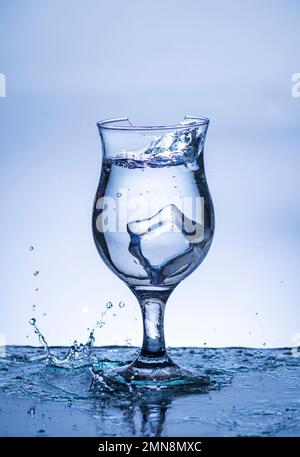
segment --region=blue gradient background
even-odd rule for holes
[[[299,243],[300,220],[299,176],[300,169],[299,144],[300,98],[291,97],[292,74],[300,71],[300,4],[297,0],[231,1],[125,1],[78,0],[8,1],[0,0],[0,72],[6,75],[7,98],[0,98],[1,235],[0,239],[1,265],[0,277],[1,309],[0,331],[7,344],[38,344],[27,321],[34,315],[50,344],[69,344],[73,339],[86,340],[88,329],[94,325],[107,301],[114,302],[116,316],[109,314],[106,327],[97,333],[97,344],[124,344],[128,336],[134,345],[141,343],[141,323],[138,307],[133,296],[124,284],[107,269],[98,256],[91,234],[91,207],[100,172],[100,144],[95,124],[98,119],[128,115],[133,123],[170,123],[179,121],[187,114],[208,116],[211,120],[206,145],[206,172],[216,211],[216,232],[213,245],[204,263],[175,290],[168,303],[166,315],[166,337],[169,345],[248,346],[290,346],[293,334],[300,331],[299,290]],[[126,303],[125,309],[118,309],[120,299]],[[41,270],[38,277],[32,276],[35,269]]]

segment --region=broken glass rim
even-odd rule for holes
[[[186,115],[184,120],[189,120],[194,122],[188,123],[182,123],[166,125],[135,125],[131,123],[128,117],[117,118],[105,119],[97,122],[98,129],[115,130],[127,131],[146,130],[150,131],[157,130],[172,130],[193,128],[203,126],[208,126],[210,120],[206,117],[200,116],[194,116]],[[123,125],[119,124],[123,122],[127,122],[129,124]]]

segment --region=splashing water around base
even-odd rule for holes
[[[29,324],[33,326],[35,334],[37,334],[39,341],[46,351],[46,355],[47,363],[52,366],[62,368],[72,369],[87,366],[91,366],[98,361],[93,352],[93,348],[95,341],[94,335],[96,330],[102,328],[106,323],[105,319],[109,310],[113,308],[113,303],[107,302],[105,310],[101,314],[101,318],[97,321],[95,326],[90,332],[89,336],[85,344],[78,343],[76,339],[68,349],[66,356],[57,356],[51,352],[46,339],[37,326],[36,319],[31,317]],[[122,301],[123,304],[122,309],[125,305]]]

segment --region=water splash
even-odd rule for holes
[[[88,368],[88,370],[92,376],[90,388],[91,392],[97,395],[101,395],[110,392],[119,392],[120,389],[128,392],[132,392],[133,388],[131,381],[122,381],[122,385],[108,376],[107,371],[113,368],[119,367],[132,362],[132,359],[125,362],[118,360],[111,360],[107,358],[100,359],[96,356],[94,348],[95,338],[94,334],[97,329],[101,329],[106,323],[107,313],[114,308],[113,303],[109,301],[96,324],[90,332],[86,343],[79,343],[75,340],[70,347],[64,348],[67,352],[58,351],[58,348],[50,348],[45,337],[38,327],[36,318],[31,318],[29,322],[38,338],[45,352],[46,356],[39,356],[39,359],[46,359],[46,364],[51,367],[68,369],[72,374],[74,369]],[[156,391],[163,389],[170,389],[182,391],[186,390],[187,386],[177,383],[171,382],[161,386],[159,383],[138,385],[143,390],[146,388]],[[210,383],[205,385],[205,389],[203,389],[202,375],[200,383],[200,376],[198,381],[188,387],[188,391],[194,390],[203,392],[209,389],[215,388],[216,382],[212,379]],[[127,347],[132,347],[131,338],[126,338],[126,343]],[[118,307],[122,309],[126,306],[124,302],[119,302]],[[136,350],[134,360],[138,355]]]
[[[70,369],[78,368],[88,366],[93,366],[97,364],[97,359],[93,351],[93,347],[95,342],[95,330],[103,328],[106,323],[107,312],[112,309],[113,305],[110,300],[106,305],[105,309],[101,312],[101,316],[100,318],[90,332],[86,343],[78,343],[76,339],[68,349],[66,355],[60,356],[55,355],[50,349],[45,337],[37,326],[36,318],[31,318],[29,323],[34,329],[35,334],[37,335],[40,343],[44,348],[46,355],[47,364],[54,367]]]
[[[185,164],[194,161],[197,156],[203,149],[206,134],[206,130],[196,126],[192,128],[181,129],[175,132],[171,132],[161,136],[151,137],[151,141],[145,148],[129,151],[120,151],[116,158],[112,159],[120,166],[131,168],[142,168],[146,167],[157,168],[175,165]],[[187,123],[183,121],[182,125]]]

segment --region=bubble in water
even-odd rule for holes
[[[31,325],[35,325],[36,323],[36,319],[35,318],[31,318],[29,321],[30,326]]]
[[[36,307],[36,305],[34,303],[32,306],[33,311],[35,311]]]
[[[106,308],[109,309],[111,309],[113,306],[112,302],[110,301],[106,304]]]
[[[125,303],[121,301],[119,303],[119,308],[124,308],[125,307]]]
[[[35,277],[39,275],[40,271],[39,270],[35,270],[33,274]]]
[[[31,245],[29,248],[30,251],[33,251],[34,250],[34,246]]]
[[[35,292],[37,292],[39,289],[40,288],[35,288]]]
[[[117,191],[116,195],[118,198],[122,196],[122,193],[118,192]]]

